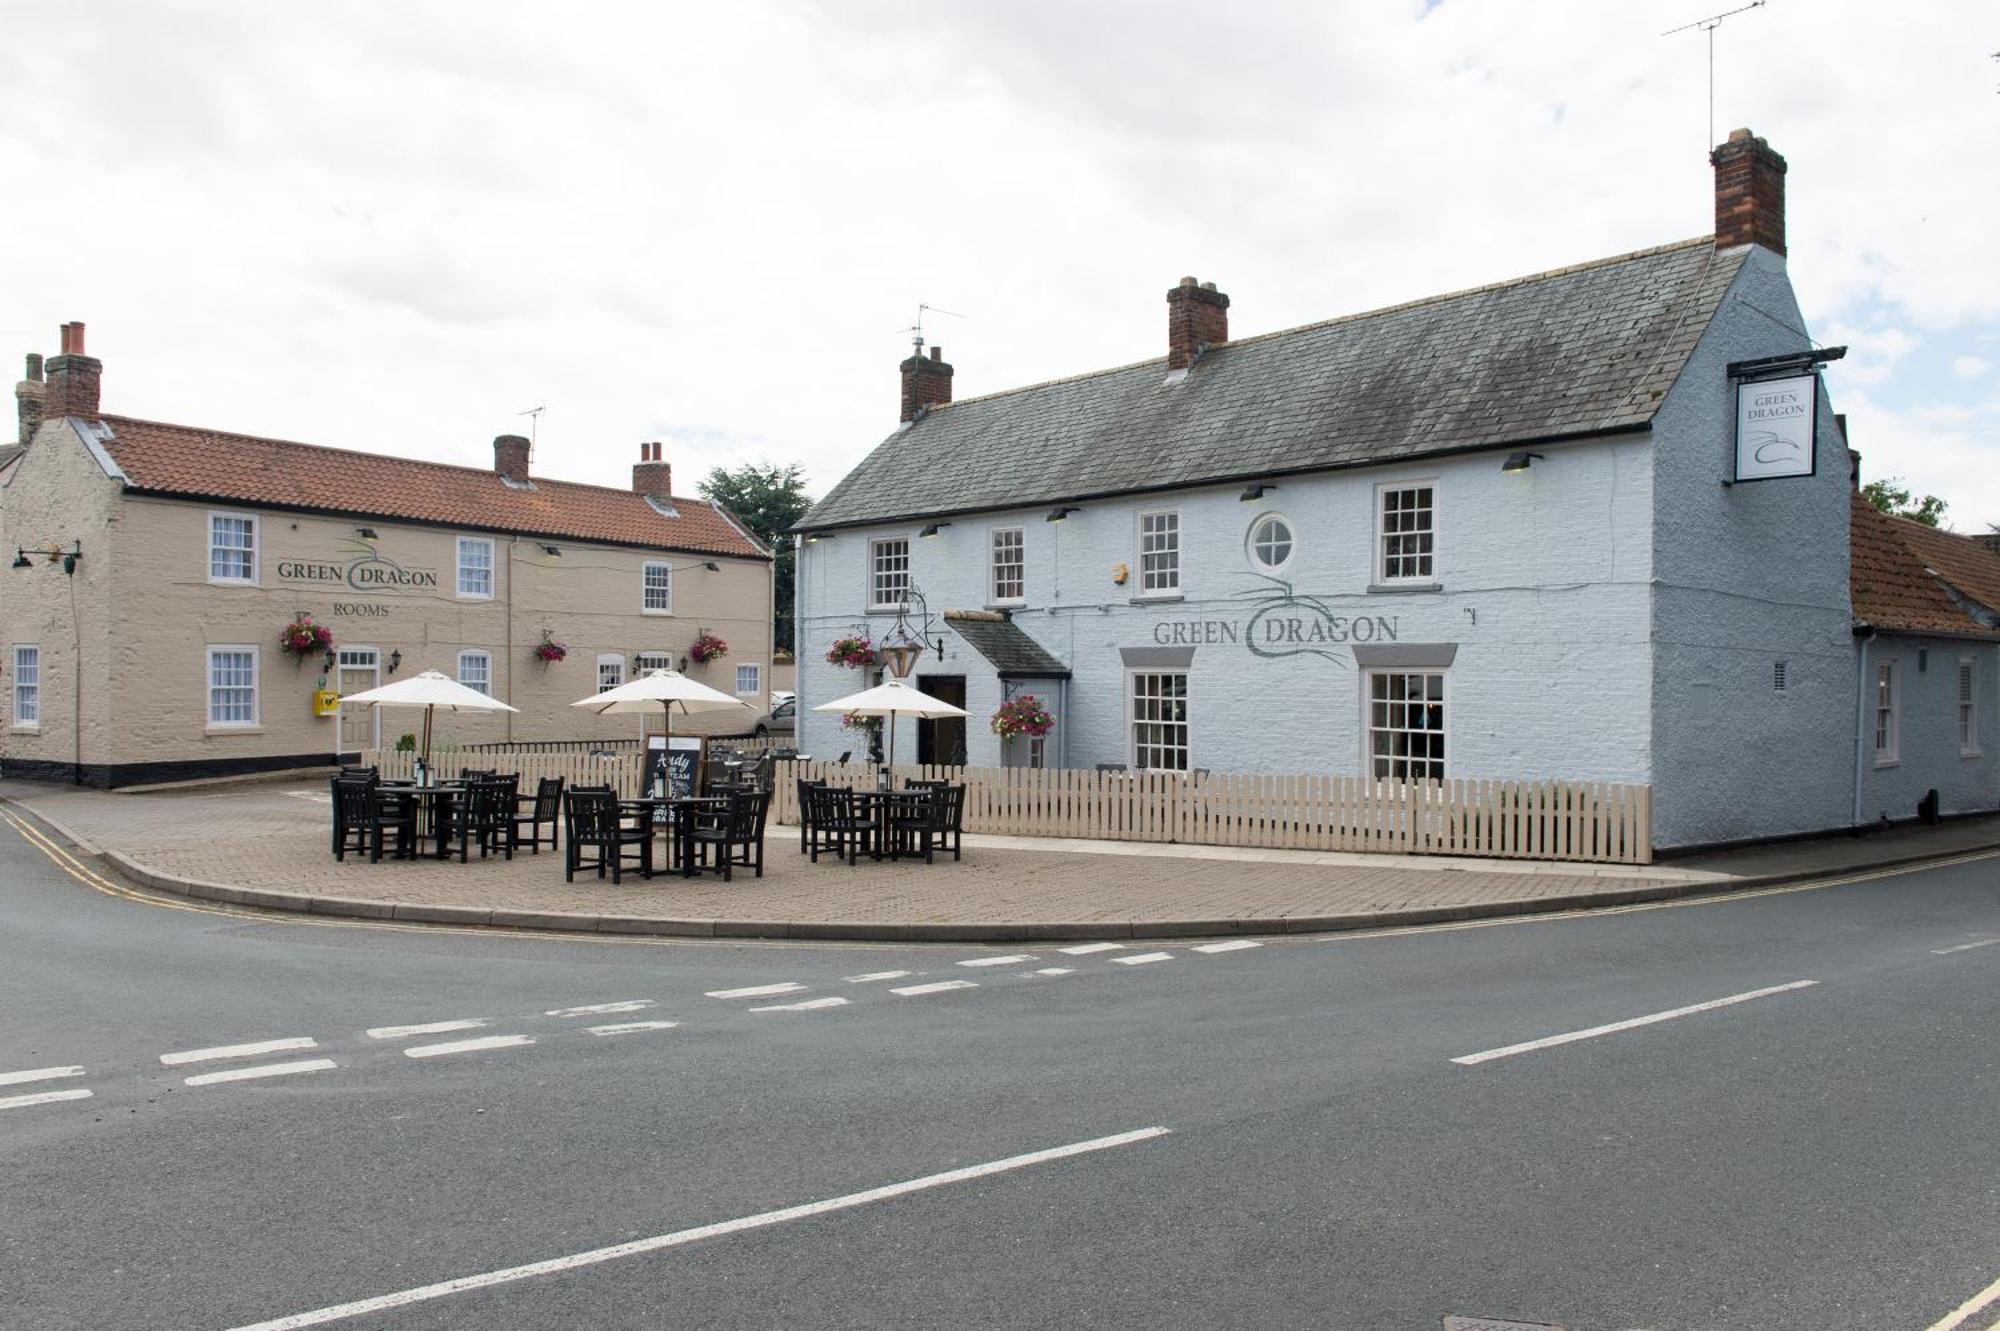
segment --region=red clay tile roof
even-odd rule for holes
[[[1851,594],[1855,619],[1883,630],[1938,633],[2000,641],[2000,629],[1985,627],[1954,599],[1947,587],[1991,610],[2000,611],[2000,559],[1975,540],[1881,513],[1856,491],[1851,500]]]
[[[664,516],[639,493],[535,477],[532,489],[511,487],[491,471],[105,415],[113,437],[104,445],[136,491],[541,536],[760,559],[770,556],[706,500],[674,497],[675,517]]]

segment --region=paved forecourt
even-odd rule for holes
[[[120,795],[19,782],[0,782],[0,794],[132,872],[311,899],[325,913],[623,931],[755,936],[953,937],[1120,936],[1198,932],[1279,932],[1616,902],[1636,894],[1683,891],[1724,876],[1688,870],[1356,856],[969,837],[960,862],[813,863],[800,853],[796,829],[773,824],[767,837],[765,877],[637,878],[616,886],[591,874],[565,884],[559,853],[480,861],[334,862],[328,850],[330,809],[323,783],[269,782]]]

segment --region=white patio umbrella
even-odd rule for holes
[[[593,714],[661,712],[668,739],[671,735],[671,718],[677,707],[683,714],[749,708],[750,704],[700,683],[672,670],[656,669],[615,688],[572,702],[572,707],[590,710]]]
[[[378,708],[389,706],[410,706],[424,708],[421,757],[427,768],[429,763],[434,711],[440,708],[449,711],[498,711],[515,712],[519,710],[489,695],[468,687],[430,669],[408,678],[340,698],[341,703],[365,703]]]
[[[926,694],[899,679],[890,678],[876,687],[816,706],[813,710],[889,718],[888,765],[893,770],[894,718],[899,715],[911,715],[923,718],[962,717],[967,715],[964,709]]]

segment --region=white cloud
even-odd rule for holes
[[[1992,367],[1992,362],[1983,357],[1975,355],[1962,355],[1954,358],[1951,363],[1954,374],[1963,379],[1976,379],[1985,375]]]
[[[539,470],[619,485],[641,439],[669,438],[683,488],[710,466],[753,457],[803,461],[824,490],[893,426],[902,327],[925,300],[967,315],[935,322],[963,396],[1161,354],[1165,289],[1190,271],[1232,293],[1234,330],[1258,332],[1704,233],[1711,224],[1704,38],[1658,35],[1695,14],[1685,3],[1488,5],[1274,0],[1256,11],[1173,0],[910,7],[904,0],[593,7],[589,19],[525,0],[299,7],[237,2],[170,9],[131,0],[50,12],[27,40],[0,46],[0,177],[13,183],[0,347],[48,351],[61,321],[86,319],[111,410],[484,465],[490,439],[544,403]],[[1970,166],[1987,153],[1992,64],[1950,7],[1911,7],[1890,25],[1864,0],[1819,0],[1733,16],[1716,35],[1717,133],[1748,123],[1787,155],[1791,267],[1814,331],[1854,329],[1850,383],[1913,431],[1917,344],[1989,349],[2000,320],[2000,258],[1987,237],[2000,179]],[[1945,494],[1973,503],[1994,447],[1972,437]]]

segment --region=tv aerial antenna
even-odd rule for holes
[[[1700,19],[1663,32],[1662,36],[1676,35],[1680,32],[1697,29],[1707,33],[1708,95],[1708,131],[1707,146],[1711,148],[1715,145],[1714,112],[1714,66],[1715,32],[1725,19],[1764,6],[1767,0],[1752,0],[1749,4]]]
[[[517,416],[526,416],[530,418],[531,438],[531,454],[538,440],[538,425],[540,416],[546,411],[546,404],[517,413]]]
[[[910,334],[914,350],[913,354],[920,356],[925,343],[923,324],[926,314],[935,314],[964,319],[966,316],[929,304],[919,304],[915,323],[900,330]]]

